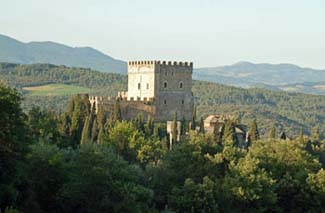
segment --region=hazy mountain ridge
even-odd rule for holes
[[[90,47],[72,47],[65,45],[49,41],[41,42],[34,42],[24,43],[6,36],[0,34],[0,62],[6,62],[26,64],[43,63],[49,63],[57,65],[62,65],[78,67],[85,67],[97,70],[106,72],[119,73],[127,73],[127,63],[123,61],[115,59],[107,55],[106,55],[95,49]]]
[[[296,65],[290,64],[270,64],[264,63],[260,64],[256,64],[248,62],[240,62],[233,65],[216,67],[204,68],[199,68],[194,70],[193,78],[200,80],[207,80],[213,82],[236,86],[245,87],[254,87],[255,85],[262,84],[270,86],[274,86],[278,87],[293,84],[309,82],[321,82],[325,81],[325,70],[319,70],[308,68],[303,68]]]

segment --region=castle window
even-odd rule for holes
[[[183,86],[183,84],[184,83],[180,82],[179,86],[182,90]]]
[[[164,100],[164,104],[166,105],[167,104],[167,100]]]
[[[167,76],[167,71],[165,71],[165,76]]]
[[[146,87],[148,91],[149,87],[149,83],[147,83],[147,87]]]
[[[141,84],[139,82],[138,84],[138,90],[142,89],[141,88]]]
[[[182,100],[182,105],[184,105],[184,100]]]
[[[172,72],[172,77],[174,74],[174,72]]]
[[[167,82],[164,82],[164,88],[167,88],[168,85]]]

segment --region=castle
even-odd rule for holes
[[[193,63],[183,62],[149,61],[130,61],[128,64],[128,92],[118,92],[118,96],[114,98],[94,96],[89,97],[91,105],[97,110],[101,108],[107,113],[113,112],[115,102],[118,98],[120,107],[122,119],[129,120],[136,117],[140,112],[146,119],[149,115],[156,121],[165,121],[172,120],[176,111],[178,120],[184,119],[187,120],[191,120],[193,109],[193,94],[191,90],[192,86],[192,81]]]

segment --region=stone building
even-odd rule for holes
[[[90,98],[90,103],[97,110],[102,107],[106,112],[112,112],[114,104],[116,99],[119,99],[120,103],[122,118],[128,120],[134,118],[141,112],[145,118],[149,116],[153,117],[155,121],[165,121],[172,120],[176,111],[178,119],[190,120],[192,115],[193,107],[192,81],[193,63],[183,62],[149,61],[130,61],[128,64],[128,92],[119,92],[116,98],[92,96]]]
[[[234,118],[233,116],[225,115],[209,115],[204,121],[204,126],[205,132],[209,133],[213,133],[214,129],[214,128],[218,128],[218,130],[220,133],[223,126],[224,126],[228,119],[229,120],[233,120]],[[239,147],[245,147],[248,141],[247,140],[247,134],[245,130],[247,128],[242,125],[236,125],[235,128],[235,132]]]

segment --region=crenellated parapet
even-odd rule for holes
[[[168,61],[152,60],[150,61],[129,61],[128,64],[130,66],[148,65],[161,65],[176,66],[192,67],[191,68],[193,67],[193,62],[188,62],[172,61]]]

